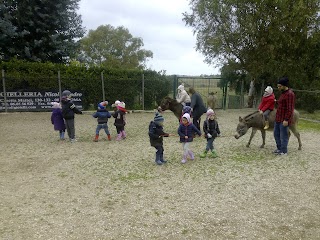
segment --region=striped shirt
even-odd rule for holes
[[[288,124],[291,125],[293,117],[295,101],[295,96],[294,92],[290,89],[289,89],[281,93],[279,100],[277,101],[278,105],[277,111],[276,114],[276,122],[279,122],[288,121]]]

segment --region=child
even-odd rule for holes
[[[196,133],[200,136],[201,136],[201,132],[197,128],[191,121],[190,115],[187,113],[185,113],[182,117],[182,122],[179,127],[178,129],[178,133],[180,137],[180,142],[182,143],[184,152],[183,154],[182,163],[186,163],[187,159],[188,155],[192,161],[194,159],[194,155],[191,149],[190,148],[191,143],[193,140],[194,133]]]
[[[115,112],[117,109],[117,105],[118,107],[119,103],[122,103],[118,100],[116,100],[115,103],[114,103],[111,105],[114,109]]]
[[[167,137],[170,135],[166,133],[165,133],[163,129],[164,117],[163,119],[162,115],[158,112],[155,113],[154,121],[151,121],[149,125],[149,134],[150,142],[151,146],[155,147],[157,151],[156,150],[156,155],[155,162],[157,165],[161,165],[166,162],[163,157],[164,148],[163,147],[163,137]]]
[[[258,109],[261,114],[263,114],[265,122],[265,126],[264,128],[265,130],[269,128],[269,124],[268,117],[270,112],[274,109],[275,103],[275,96],[273,92],[273,88],[271,86],[267,86],[266,88],[260,104],[258,108]]]
[[[215,138],[220,135],[220,131],[218,123],[215,119],[215,113],[212,109],[208,109],[207,114],[206,112],[207,117],[205,121],[204,120],[203,130],[207,139],[207,143],[205,151],[199,156],[202,158],[206,157],[209,150],[211,151],[211,157],[216,158],[217,156],[217,154],[214,148],[214,147],[213,143]]]
[[[59,103],[57,102],[51,102],[52,106],[53,104],[53,109],[51,117],[51,121],[54,126],[54,130],[59,131],[60,136],[60,140],[64,140],[65,129],[66,129],[64,121],[62,114],[61,107]]]
[[[106,109],[107,104],[108,106],[108,101],[105,101],[98,104],[98,108],[97,112],[92,115],[94,116],[92,117],[97,118],[98,124],[96,129],[96,133],[95,137],[93,141],[96,142],[98,142],[99,137],[99,133],[101,129],[105,129],[104,130],[107,135],[108,140],[111,141],[111,137],[110,132],[109,133],[107,122],[108,124],[108,118],[112,117],[111,116],[111,114]]]
[[[82,111],[79,110],[72,101],[71,98],[71,92],[68,90],[66,90],[62,92],[61,105],[62,103],[62,114],[65,121],[67,132],[71,143],[73,143],[77,140],[75,140],[75,135],[74,114],[82,114]]]
[[[117,104],[117,110],[111,115],[115,118],[115,122],[114,124],[116,127],[117,132],[117,136],[116,140],[119,141],[126,138],[126,132],[124,131],[124,127],[126,124],[126,120],[125,116],[127,111],[126,111],[125,107],[125,103],[123,102],[121,102]]]
[[[191,118],[191,114],[192,110],[190,106],[184,106],[182,110],[182,114],[180,118],[180,125],[182,122],[182,116],[186,113],[188,113],[190,116]]]

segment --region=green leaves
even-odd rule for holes
[[[76,12],[79,0],[61,0],[51,1],[47,0],[39,1],[28,1],[24,0],[18,1],[9,1],[5,0],[0,6],[0,28],[1,32],[0,51],[0,55],[2,55],[2,59],[8,60],[14,58],[22,59],[32,61],[44,62],[49,61],[57,63],[65,62],[70,55],[74,52],[77,45],[74,39],[82,37],[84,33],[80,16]]]
[[[122,26],[116,28],[110,25],[101,25],[95,30],[90,30],[87,36],[86,36],[80,40],[80,47],[81,49],[78,58],[81,62],[85,62],[94,65],[102,65],[106,67],[113,68],[143,69],[148,58],[153,58],[153,52],[141,48],[144,46],[142,38],[133,37],[127,29]]]

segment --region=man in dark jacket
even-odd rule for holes
[[[149,125],[149,133],[150,142],[151,146],[155,147],[157,151],[156,152],[156,156],[155,160],[156,164],[161,165],[166,162],[168,162],[164,160],[163,154],[164,150],[163,143],[163,137],[167,137],[170,135],[169,134],[164,132],[163,127],[164,119],[160,113],[156,112],[154,119],[154,121],[151,121]]]
[[[75,114],[82,114],[82,110],[81,112],[75,105],[71,99],[71,92],[68,90],[66,90],[62,92],[61,104],[62,106],[62,114],[65,121],[67,132],[71,143],[74,143],[75,141],[75,131],[74,118]]]
[[[190,87],[189,90],[189,94],[191,94],[191,105],[192,111],[193,123],[198,129],[199,130],[201,129],[200,126],[201,117],[207,110],[203,102],[201,95],[197,92],[195,90],[193,87]]]

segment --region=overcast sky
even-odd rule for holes
[[[196,76],[202,74],[210,75],[219,73],[219,69],[209,65],[203,62],[204,57],[195,50],[196,38],[192,32],[192,28],[186,27],[182,19],[182,12],[189,11],[188,0],[81,0],[79,3],[79,12],[82,16],[83,25],[87,31],[91,29],[95,30],[98,26],[110,24],[115,27],[123,26],[129,30],[133,37],[142,37],[144,44],[144,49],[153,51],[153,59],[149,60],[147,64],[148,68],[158,71],[165,70],[167,74],[188,75],[192,75]]]

